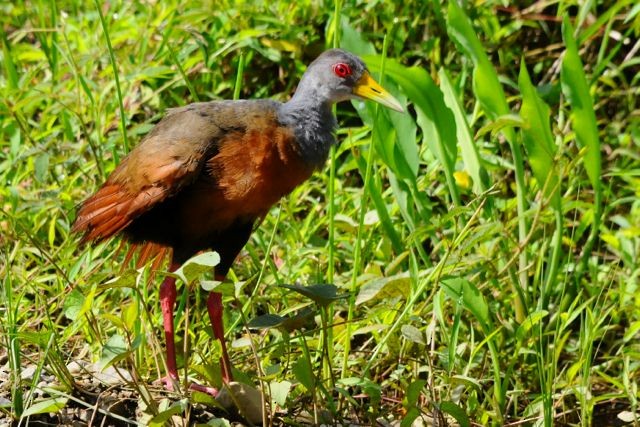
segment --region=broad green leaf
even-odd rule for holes
[[[416,126],[410,115],[389,111],[370,102],[354,101],[356,109],[364,122],[370,127],[375,129],[372,134],[374,147],[379,158],[401,179],[414,180],[417,174],[419,157],[416,141]],[[401,104],[405,103],[405,96],[398,93],[391,82],[385,80],[384,85],[394,94]],[[380,71],[374,64],[375,58],[379,61],[379,57],[371,57],[367,59],[372,63],[371,70]]]
[[[550,113],[549,108],[541,99],[531,81],[524,60],[521,60],[519,80],[519,85],[522,95],[520,115],[525,122],[521,128],[523,142],[528,154],[528,159],[541,191],[545,189],[544,195],[551,200],[555,209],[560,209],[560,180],[556,163],[556,147],[554,143],[549,122]]]
[[[379,157],[389,167],[389,177],[396,202],[409,227],[413,229],[412,203],[421,201],[407,183],[414,184],[418,168],[419,154],[416,135],[416,126],[411,115],[390,111],[373,103],[356,101],[354,105],[363,122],[373,129],[373,144]],[[340,41],[342,47],[363,57],[373,71],[380,71],[380,58],[375,55],[375,49],[372,43],[363,39],[362,34],[349,26],[347,20],[342,20],[344,38]],[[378,211],[384,227],[392,242],[396,251],[401,253],[402,247],[400,239],[391,222],[387,220],[389,215],[379,195],[380,187],[375,176],[370,184],[373,188],[369,192]],[[396,97],[402,104],[406,103],[404,95],[396,90],[394,83],[388,80],[381,81]],[[364,161],[359,163],[361,171],[365,170]]]
[[[130,351],[124,338],[120,334],[112,335],[102,349],[101,357],[99,363],[100,367],[103,369],[112,364],[118,361],[123,359]]]
[[[571,112],[570,116],[578,145],[585,149],[584,164],[588,176],[596,195],[596,203],[599,205],[601,199],[601,159],[600,144],[593,102],[586,79],[583,65],[580,59],[576,42],[573,35],[573,29],[566,15],[562,27],[563,39],[565,43],[566,49],[561,66],[561,80],[563,92],[567,98],[571,107]],[[595,210],[599,211],[598,205]]]
[[[38,414],[51,413],[55,413],[66,406],[68,398],[64,397],[56,397],[54,398],[50,398],[36,402],[25,410],[22,415],[24,418],[32,416]]]
[[[0,28],[0,38],[2,43],[3,59],[3,64],[6,77],[7,75],[8,84],[8,88],[13,89],[17,89],[19,82],[19,75],[18,75],[11,50],[9,41],[4,30],[4,28]]]
[[[471,423],[469,417],[461,407],[455,403],[451,401],[443,401],[438,404],[439,409],[444,412],[452,416],[458,423],[460,427],[470,427]]]
[[[442,281],[442,286],[445,292],[453,299],[462,303],[463,307],[471,312],[479,322],[485,334],[488,335],[492,332],[489,310],[483,295],[476,286],[466,279],[457,278],[447,279]]]
[[[130,302],[124,307],[122,315],[122,319],[128,330],[133,330],[136,323],[140,321],[138,304],[135,300]]]
[[[359,55],[375,55],[376,53],[375,48],[372,43],[364,39],[361,32],[349,24],[349,20],[345,18],[346,19],[341,19],[341,36],[340,40],[342,48],[346,49]]]

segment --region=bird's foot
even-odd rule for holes
[[[180,389],[179,384],[179,379],[171,375],[167,375],[153,382],[156,385],[164,385],[165,389],[170,392],[178,391]],[[217,388],[205,386],[203,385],[191,382],[188,386],[188,389],[192,391],[197,391],[203,393],[208,394],[214,397],[218,397],[219,391]]]
[[[218,396],[220,391],[216,388],[212,387],[208,387],[200,384],[194,383],[190,383],[188,388],[192,391],[197,391],[203,393],[208,394],[214,397],[214,398]]]

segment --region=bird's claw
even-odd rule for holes
[[[165,389],[170,392],[180,391],[179,379],[171,375],[167,375],[153,382],[156,385],[164,385]],[[208,394],[214,397],[218,397],[219,391],[217,388],[211,387],[206,386],[192,382],[190,382],[188,386],[189,390],[203,393]]]

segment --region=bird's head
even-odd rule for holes
[[[323,53],[314,61],[310,64],[299,86],[316,93],[321,100],[333,103],[351,99],[368,99],[400,112],[404,111],[399,102],[373,79],[363,61],[358,57],[346,51],[339,49],[331,49]]]

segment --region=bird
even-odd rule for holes
[[[72,230],[82,235],[81,243],[97,243],[119,235],[130,244],[125,263],[138,254],[138,265],[154,260],[151,269],[156,269],[168,259],[169,270],[174,271],[191,257],[205,250],[213,250],[219,254],[220,260],[214,271],[215,280],[223,281],[237,256],[249,239],[252,232],[272,206],[323,166],[336,139],[337,122],[332,110],[333,103],[354,99],[370,100],[402,113],[403,106],[373,78],[362,59],[343,49],[331,49],[322,53],[308,66],[291,98],[286,103],[268,99],[244,100],[220,100],[194,103],[171,109],[118,165],[99,189],[79,205]],[[175,278],[167,275],[160,285],[159,293],[166,347],[166,376],[161,379],[168,390],[175,390],[179,383],[175,349],[173,313],[177,295]],[[214,290],[209,293],[206,304],[214,335],[221,345],[220,367],[224,384],[232,381],[231,363],[224,340],[222,295]],[[190,388],[215,394],[217,390],[192,383]]]

